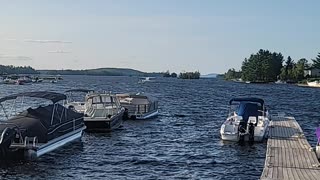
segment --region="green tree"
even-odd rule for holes
[[[171,77],[169,70],[167,70],[164,74],[163,72],[163,77]]]
[[[241,71],[237,71],[233,68],[231,69],[230,69],[225,73],[224,78],[227,80],[237,79],[241,78]]]
[[[18,67],[10,65],[8,66],[0,65],[0,74],[4,75],[5,74],[38,74],[38,72],[33,68],[29,66],[16,66]]]
[[[283,61],[283,57],[281,53],[274,53],[276,52],[271,53],[270,51],[261,49],[255,54],[251,54],[251,56],[247,59],[246,57],[244,61],[243,61],[241,69],[242,73],[242,79],[246,81],[259,82],[266,82],[275,81],[280,73],[281,71]]]
[[[312,62],[312,67],[320,69],[320,53],[318,53],[317,57],[314,59],[312,59],[313,63]]]
[[[198,71],[194,71],[196,72],[181,72],[179,76],[179,78],[184,79],[199,79],[200,77],[200,72]]]
[[[303,59],[298,60],[294,69],[294,74],[295,80],[300,81],[304,79],[304,71],[308,66],[308,62],[305,58],[301,58]]]
[[[176,78],[177,76],[177,75],[174,71],[172,74],[171,72],[171,77]]]

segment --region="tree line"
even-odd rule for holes
[[[0,65],[0,75],[15,74],[39,74],[39,72],[38,72],[33,68],[29,66],[14,66],[10,65],[8,66]]]
[[[171,73],[170,72],[168,69],[167,71],[163,73],[163,77],[170,77],[184,79],[199,79],[200,77],[200,73],[199,71],[191,72],[181,72],[179,75],[179,77],[175,72]]]
[[[306,78],[304,75],[304,70],[311,68],[320,68],[320,52],[315,59],[312,59],[312,63],[308,63],[308,60],[304,58],[299,59],[296,63],[289,55],[285,60],[283,54],[275,52],[271,52],[267,50],[260,49],[257,53],[251,54],[249,58],[245,58],[242,63],[241,70],[237,71],[233,68],[229,69],[225,74],[225,79],[229,80],[234,79],[240,79],[240,77],[243,81],[260,82],[273,82],[279,80],[287,82],[297,82],[302,80]]]

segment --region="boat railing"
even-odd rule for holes
[[[56,127],[52,130],[49,132],[48,131],[48,135],[53,133],[55,132],[60,128],[68,124],[72,123],[74,125],[70,128],[65,130],[65,131],[69,131],[71,129],[75,130],[77,126],[81,126],[83,124],[81,123],[77,125],[76,122],[77,121],[82,121],[82,117],[80,118],[72,119],[74,120],[70,121],[66,122]]]
[[[12,125],[19,137],[19,141],[20,143],[23,142],[23,141],[20,128],[14,123],[12,123],[0,120],[0,125]],[[3,132],[5,132],[4,130]]]

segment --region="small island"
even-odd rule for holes
[[[225,80],[230,80],[243,82],[260,83],[278,82],[285,83],[302,83],[306,84],[308,81],[313,79],[319,76],[318,72],[320,68],[320,52],[315,59],[311,59],[313,63],[308,63],[308,60],[306,58],[302,58],[295,62],[289,55],[285,61],[282,54],[275,52],[271,52],[267,50],[260,49],[256,54],[251,54],[249,58],[245,58],[242,63],[241,70],[238,71],[233,68],[229,69],[224,75]]]
[[[194,71],[196,72],[182,72],[179,74],[179,78],[182,79],[200,79],[200,72],[198,71]]]

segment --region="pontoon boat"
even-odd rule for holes
[[[94,92],[93,90],[83,89],[71,89],[66,91],[67,96],[67,100],[65,101],[64,106],[70,109],[72,109],[78,112],[83,113],[85,112],[85,96],[89,94]]]
[[[141,93],[137,93],[135,94],[117,94],[116,96],[120,99],[120,103],[122,106],[126,108],[128,114],[127,118],[132,119],[145,119],[152,118],[158,115],[158,103],[157,99],[147,94]]]
[[[86,96],[85,111],[84,115],[85,114],[84,120],[88,131],[108,131],[113,130],[118,128],[122,125],[123,119],[123,117],[125,110],[120,104],[118,98],[114,95],[106,93],[93,93]]]
[[[58,102],[66,99],[66,95],[53,92],[26,92],[7,96],[0,99],[0,105],[3,110],[3,114],[6,120],[0,120],[0,159],[34,159],[40,156],[56,149],[68,143],[81,138],[82,132],[85,128],[83,120],[83,114],[72,111],[59,104]],[[37,108],[29,108],[25,110],[22,106],[26,100],[32,98],[38,98],[51,101],[49,105],[38,106]],[[10,111],[6,110],[5,102],[10,102],[14,101]],[[16,106],[24,111],[16,113]],[[37,104],[36,101],[28,101],[28,104]]]

